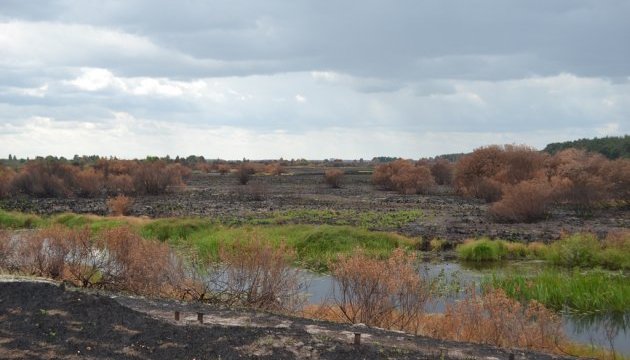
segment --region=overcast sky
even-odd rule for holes
[[[201,155],[211,158],[367,158],[384,155],[413,158],[468,151],[485,144],[525,143],[540,148],[550,142],[630,133],[630,0],[474,0],[394,1],[286,0],[244,1],[70,0],[48,1],[0,0],[0,156],[99,154],[129,158],[150,155]]]

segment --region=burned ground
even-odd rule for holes
[[[410,236],[420,236],[424,239],[440,238],[452,241],[460,241],[466,238],[484,236],[523,241],[549,241],[559,238],[562,234],[586,231],[604,235],[609,231],[630,228],[630,213],[627,208],[613,207],[597,209],[588,217],[580,217],[569,209],[558,207],[554,209],[546,220],[530,224],[519,223],[509,224],[496,223],[487,214],[487,205],[478,200],[463,198],[453,194],[452,189],[440,187],[431,195],[401,195],[395,192],[378,190],[372,185],[370,172],[353,171],[347,173],[340,189],[331,188],[324,183],[322,169],[292,168],[290,174],[279,176],[255,175],[247,185],[240,185],[235,177],[228,175],[193,173],[186,187],[172,190],[169,194],[157,196],[141,196],[134,199],[131,215],[155,218],[175,216],[202,217],[231,224],[276,221],[279,214],[295,211],[312,211],[308,217],[283,217],[283,221],[319,224],[336,223],[335,213],[353,213],[357,219],[366,213],[394,214],[401,211],[418,211],[422,214],[401,224],[366,224],[371,230],[395,231]],[[105,198],[43,199],[15,198],[2,201],[1,206],[6,209],[49,214],[64,212],[104,214],[108,212]],[[333,216],[322,216],[317,212],[325,212]],[[351,217],[347,224],[355,225]]]
[[[355,326],[324,322],[241,309],[236,310],[194,303],[182,303],[169,300],[149,299],[104,293],[99,294],[75,289],[64,289],[52,282],[0,278],[0,358],[5,359],[216,359],[251,358],[290,359],[438,359],[442,350],[446,358],[508,359],[512,352],[516,359],[553,359],[557,357],[538,353],[496,348],[488,346],[444,341],[370,328],[361,328],[362,342],[360,346],[353,345]],[[204,313],[204,324],[197,323],[197,312]],[[180,321],[174,320],[174,311],[181,311]]]

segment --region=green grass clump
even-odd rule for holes
[[[199,218],[168,218],[166,219],[160,219],[151,221],[141,227],[140,232],[143,237],[148,238],[156,238],[162,241],[174,241],[180,239],[187,239],[194,234],[214,228],[214,224],[210,221]]]
[[[505,249],[502,242],[490,240],[485,238],[467,242],[458,246],[456,250],[460,259],[467,261],[481,262],[482,261],[496,261],[501,260],[505,252]]]
[[[557,265],[567,267],[581,267],[586,268],[598,266],[613,270],[626,270],[630,269],[630,233],[624,233],[613,239],[611,236],[601,242],[595,235],[586,233],[587,234],[575,234],[564,238],[555,242],[548,247],[545,258],[551,263]]]
[[[597,263],[597,256],[601,249],[600,243],[596,236],[589,234],[576,234],[557,241],[550,245],[546,256],[549,261],[554,264],[567,267],[594,267]]]
[[[485,284],[505,290],[508,295],[519,300],[535,300],[554,310],[568,309],[579,314],[589,314],[601,312],[622,314],[630,311],[630,280],[622,273],[612,273],[599,270],[586,272],[575,271],[569,272],[558,271],[558,269],[548,269],[540,273],[532,276],[516,275],[517,274],[498,276],[494,275],[489,279],[485,279]]]
[[[17,212],[8,212],[0,209],[0,229],[17,229],[34,228],[42,226],[43,222],[42,218],[36,215],[28,214]]]

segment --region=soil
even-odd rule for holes
[[[182,303],[170,300],[148,299],[109,293],[99,293],[64,287],[49,281],[4,277],[0,277],[0,359],[235,359],[239,358],[276,359],[507,359],[513,354],[515,359],[559,359],[553,356],[540,353],[495,348],[490,346],[444,341],[378,329],[317,321],[243,309],[230,309],[195,303]],[[353,345],[354,334],[358,330],[361,334],[361,345]],[[203,325],[197,321],[197,313],[204,313]],[[180,321],[174,319],[174,311],[180,311]]]
[[[281,176],[254,176],[248,185],[240,185],[234,176],[194,172],[184,188],[172,189],[169,194],[157,196],[140,196],[135,198],[131,215],[148,217],[197,216],[233,223],[272,216],[275,212],[305,209],[364,212],[368,211],[391,212],[402,210],[421,210],[424,215],[418,219],[396,228],[374,226],[374,230],[394,231],[411,236],[420,236],[425,239],[439,238],[455,242],[468,238],[483,236],[523,241],[549,241],[557,239],[563,234],[587,231],[603,236],[610,231],[630,228],[630,212],[628,207],[597,209],[588,218],[580,217],[570,210],[560,208],[554,209],[547,220],[529,224],[504,224],[494,222],[487,214],[487,205],[480,201],[456,196],[450,188],[443,187],[437,190],[435,195],[401,195],[394,192],[377,190],[371,183],[371,174],[355,170],[347,170],[341,189],[333,189],[323,183],[322,169],[306,168],[290,168],[291,173]],[[82,199],[41,199],[21,198],[5,200],[0,205],[6,209],[47,214],[65,212],[107,214],[106,198]],[[325,219],[311,219],[312,223],[327,223]]]

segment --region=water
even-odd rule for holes
[[[630,313],[623,317],[610,318],[602,315],[585,317],[566,314],[562,316],[565,333],[570,340],[581,343],[610,349],[610,338],[616,351],[623,354],[630,355]],[[484,277],[493,273],[514,271],[526,274],[540,270],[542,261],[512,261],[499,264],[484,265],[461,263],[451,260],[434,259],[430,261],[425,260],[420,268],[423,275],[433,278],[440,276],[448,280],[458,279],[462,288],[472,283],[479,284]],[[305,271],[303,275],[308,284],[307,297],[308,304],[320,304],[331,296],[335,282],[334,277]],[[454,301],[462,297],[461,292],[460,294],[441,298],[428,304],[426,310],[430,312],[443,312],[447,303]]]

